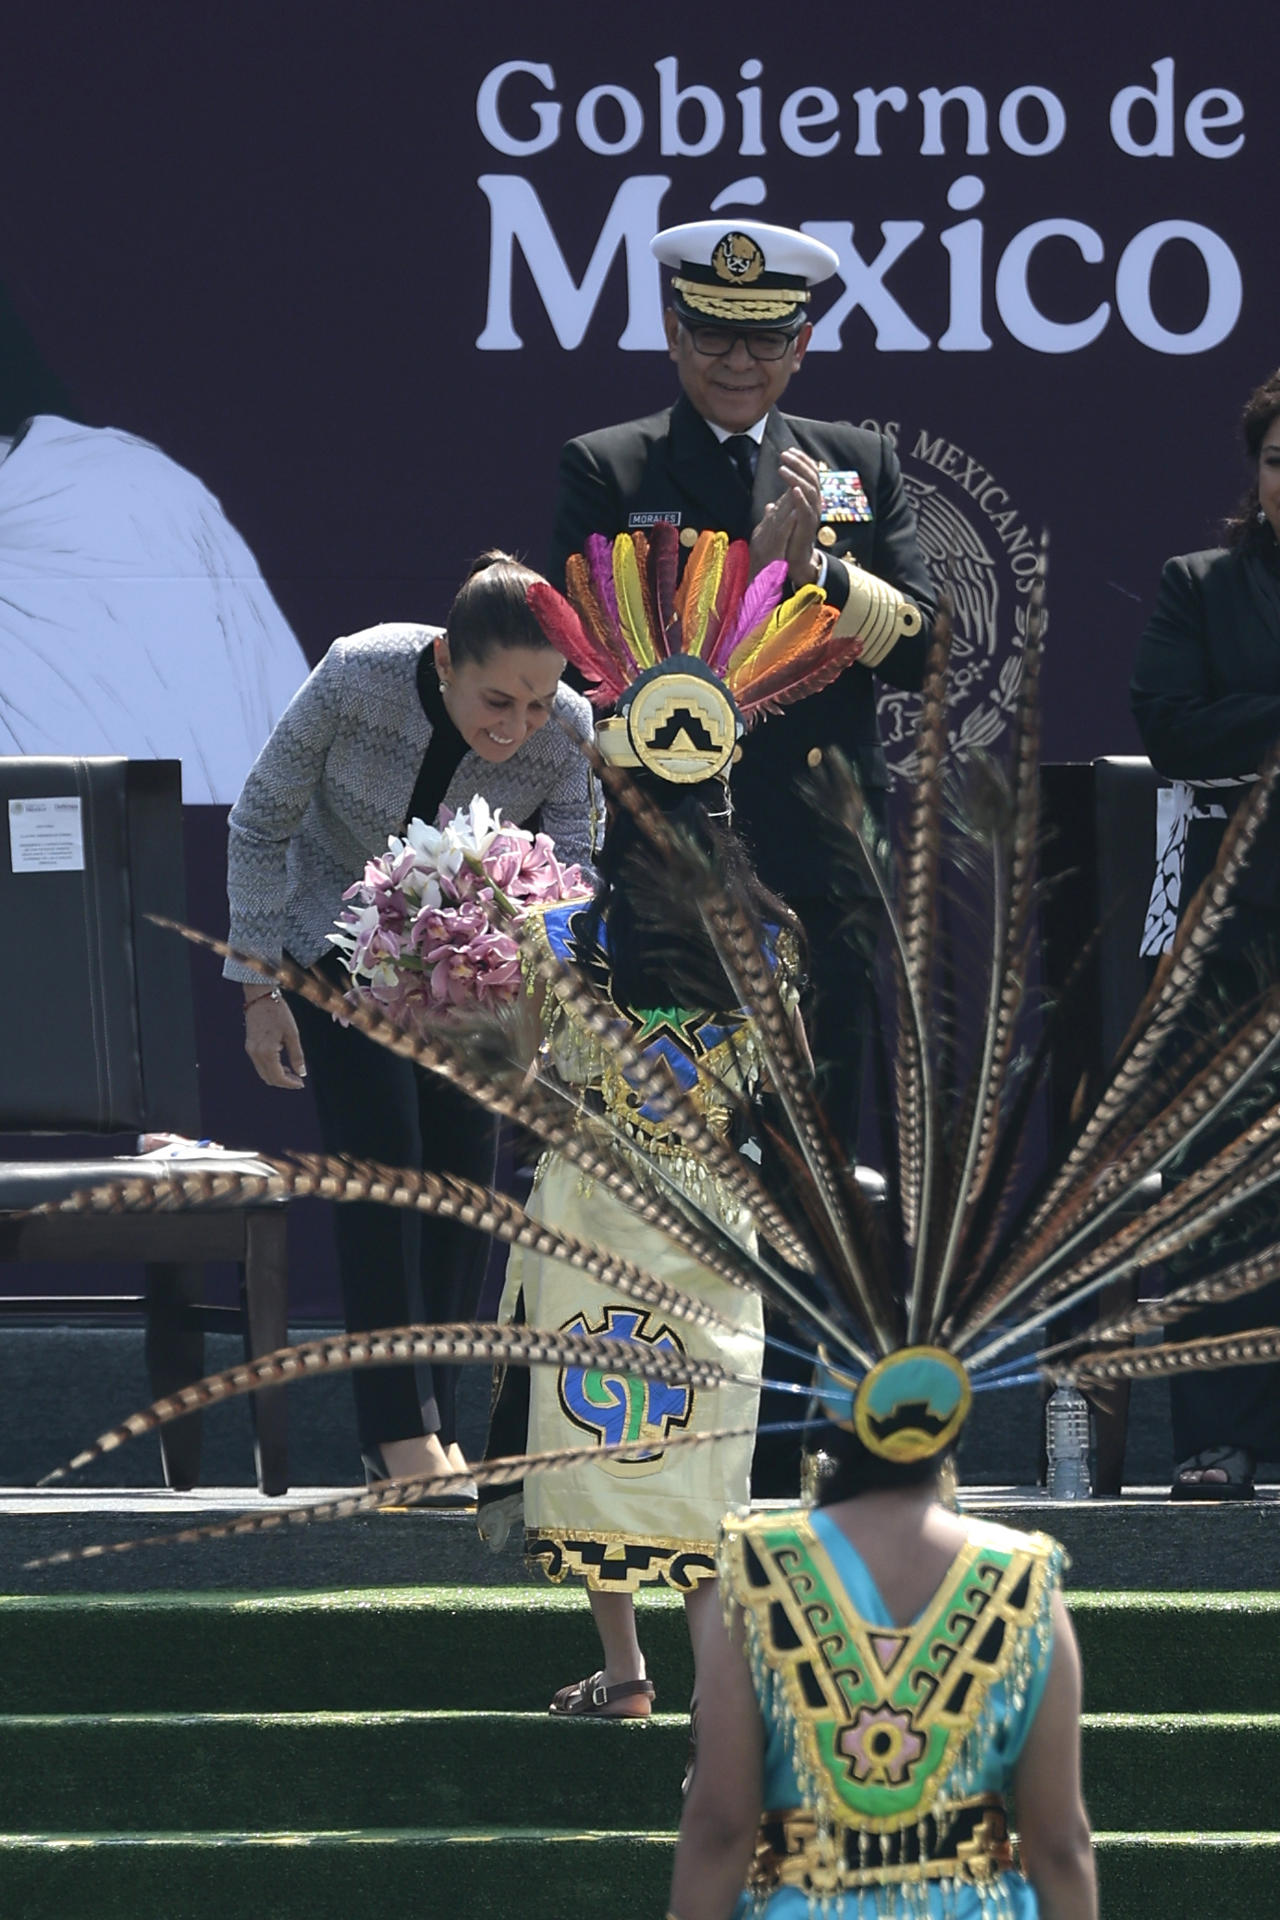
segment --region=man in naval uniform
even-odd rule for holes
[[[664,329],[683,392],[673,406],[655,415],[585,434],[564,446],[559,469],[550,577],[562,586],[566,559],[594,532],[610,537],[666,520],[677,525],[685,552],[707,527],[750,541],[753,569],[785,557],[792,589],[815,581],[842,611],[840,625],[869,635],[862,659],[827,688],[771,717],[748,736],[732,782],[735,822],[751,848],[761,879],[794,907],[806,929],[814,1000],[806,1010],[827,1113],[852,1154],[856,1146],[864,1031],[871,995],[867,969],[853,957],[839,929],[846,909],[834,898],[830,847],[798,787],[833,744],[853,763],[871,807],[883,822],[888,775],[876,723],[874,673],[899,688],[917,689],[922,681],[935,602],[896,457],[887,438],[843,422],[825,422],[783,413],[778,403],[803,361],[813,331],[806,312],[811,288],[839,266],[835,251],[799,232],[760,223],[717,220],[667,228],[650,245],[672,274]]]

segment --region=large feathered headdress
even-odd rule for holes
[[[1280,770],[1274,753],[1226,832],[1216,866],[1189,908],[1092,1106],[1037,1173],[1020,1162],[1053,1028],[1016,1073],[1033,929],[1038,818],[1038,690],[1042,617],[1036,588],[1007,765],[980,755],[948,767],[946,618],[941,619],[923,694],[915,781],[891,877],[854,776],[828,755],[815,798],[843,857],[880,895],[895,988],[884,1024],[896,1118],[885,1208],[874,1208],[834,1147],[812,1093],[812,1076],[747,902],[613,767],[605,769],[669,863],[671,900],[693,903],[722,963],[734,1002],[752,1012],[777,1105],[773,1128],[788,1190],[774,1193],[618,1026],[585,980],[543,958],[546,987],[570,1003],[693,1161],[701,1161],[759,1237],[705,1213],[659,1155],[647,1162],[613,1124],[492,1032],[404,1034],[372,1006],[350,1007],[332,984],[288,965],[260,970],[526,1127],[732,1285],[761,1295],[785,1316],[814,1363],[822,1410],[891,1461],[928,1459],[953,1443],[973,1394],[1038,1377],[1083,1383],[1269,1360],[1280,1354],[1280,1328],[1138,1345],[1156,1321],[1167,1331],[1198,1304],[1250,1294],[1280,1276],[1280,1247],[1240,1256],[1219,1229],[1280,1177],[1280,1102],[1229,1123],[1280,1047],[1280,988],[1170,1049],[1204,984],[1207,961]],[[457,1178],[294,1156],[252,1181],[211,1170],[162,1182],[120,1182],[62,1203],[67,1209],[215,1205],[229,1189],[416,1207],[562,1258],[626,1296],[674,1316],[715,1323],[711,1310],[611,1252],[530,1218],[513,1200]],[[688,1359],[541,1328],[411,1327],[330,1339],[252,1362],[180,1392],[132,1418],[77,1456],[75,1466],[214,1399],[329,1369],[430,1359],[587,1366],[688,1383]],[[654,549],[633,538],[613,555],[626,582],[632,559],[669,615],[653,622],[634,610],[631,640],[678,631],[729,664],[765,616],[759,601],[726,617],[705,570],[688,573],[680,600],[649,576]],[[958,1007],[939,926],[938,895],[958,869],[982,896],[985,964]],[[1117,1279],[1194,1250],[1199,1271],[1157,1303],[1097,1317],[1098,1296]],[[623,617],[612,609],[595,646],[576,660],[611,701],[647,670],[634,652],[603,670]],[[491,1486],[628,1447],[487,1461],[468,1471]],[[340,1503],[339,1513],[412,1497],[423,1482],[395,1482]],[[1220,1143],[1184,1178],[1166,1179],[1178,1155],[1209,1130]],[[1074,1331],[1033,1353],[1026,1344],[1067,1314]],[[696,1383],[708,1389],[731,1374],[703,1360]],[[824,637],[810,624],[804,645],[819,673]],[[670,1437],[667,1446],[715,1445],[716,1433]]]
[[[679,540],[675,526],[662,522],[645,532],[588,536],[584,553],[571,556],[566,567],[567,601],[543,582],[529,588],[529,603],[548,638],[582,677],[592,704],[616,709],[597,729],[598,750],[609,765],[646,769],[674,783],[691,783],[726,773],[743,730],[763,716],[821,689],[890,634],[919,628],[920,612],[882,582],[857,629],[837,632],[841,614],[814,585],[786,595],[787,563],[771,561],[751,580],[748,543],[711,530],[698,535],[677,587]]]

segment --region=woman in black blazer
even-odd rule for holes
[[[1161,851],[1143,951],[1155,955],[1169,945],[1177,915],[1211,867],[1231,814],[1280,732],[1280,369],[1251,395],[1241,423],[1254,478],[1239,511],[1226,527],[1227,546],[1172,558],[1165,566],[1157,605],[1140,643],[1131,689],[1132,706],[1147,754],[1157,770],[1174,781],[1174,827]],[[1257,1461],[1280,1460],[1280,1364],[1176,1376],[1171,1387],[1175,1458],[1174,1499],[1251,1498]],[[1241,1004],[1280,976],[1280,814],[1274,807],[1259,837],[1213,964],[1213,988]],[[1256,1294],[1204,1310],[1179,1322],[1175,1338],[1195,1338],[1280,1321],[1280,1284]],[[1280,1235],[1274,1198],[1259,1215],[1241,1223],[1241,1253],[1271,1245]],[[1200,1158],[1242,1123],[1238,1111],[1214,1143],[1197,1142]]]

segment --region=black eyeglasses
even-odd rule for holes
[[[726,357],[731,353],[737,340],[742,340],[751,358],[761,361],[777,361],[783,358],[796,339],[796,333],[770,330],[733,332],[705,326],[686,326],[686,331],[696,352],[706,357]]]

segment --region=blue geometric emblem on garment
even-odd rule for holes
[[[601,926],[594,947],[588,950],[582,941],[587,913],[581,904],[570,902],[547,911],[542,925],[554,956],[578,967],[633,1031],[633,1039],[650,1065],[659,1060],[670,1070],[680,1091],[690,1093],[699,1083],[701,1063],[744,1028],[747,1019],[741,1011],[721,1012],[680,1008],[633,1009],[620,1007],[613,997],[607,927]],[[665,1102],[651,1100],[641,1105],[640,1114],[653,1123],[665,1112]],[[778,929],[766,925],[765,932],[771,965],[777,962],[772,950]]]
[[[560,1404],[568,1420],[597,1438],[601,1445],[663,1441],[674,1428],[686,1428],[693,1413],[694,1389],[595,1369],[573,1368],[561,1370],[558,1383]],[[594,1323],[582,1312],[565,1322],[562,1331],[633,1341],[658,1353],[683,1356],[686,1351],[676,1335],[665,1323],[654,1329],[644,1309],[616,1304],[605,1309],[602,1319]]]

